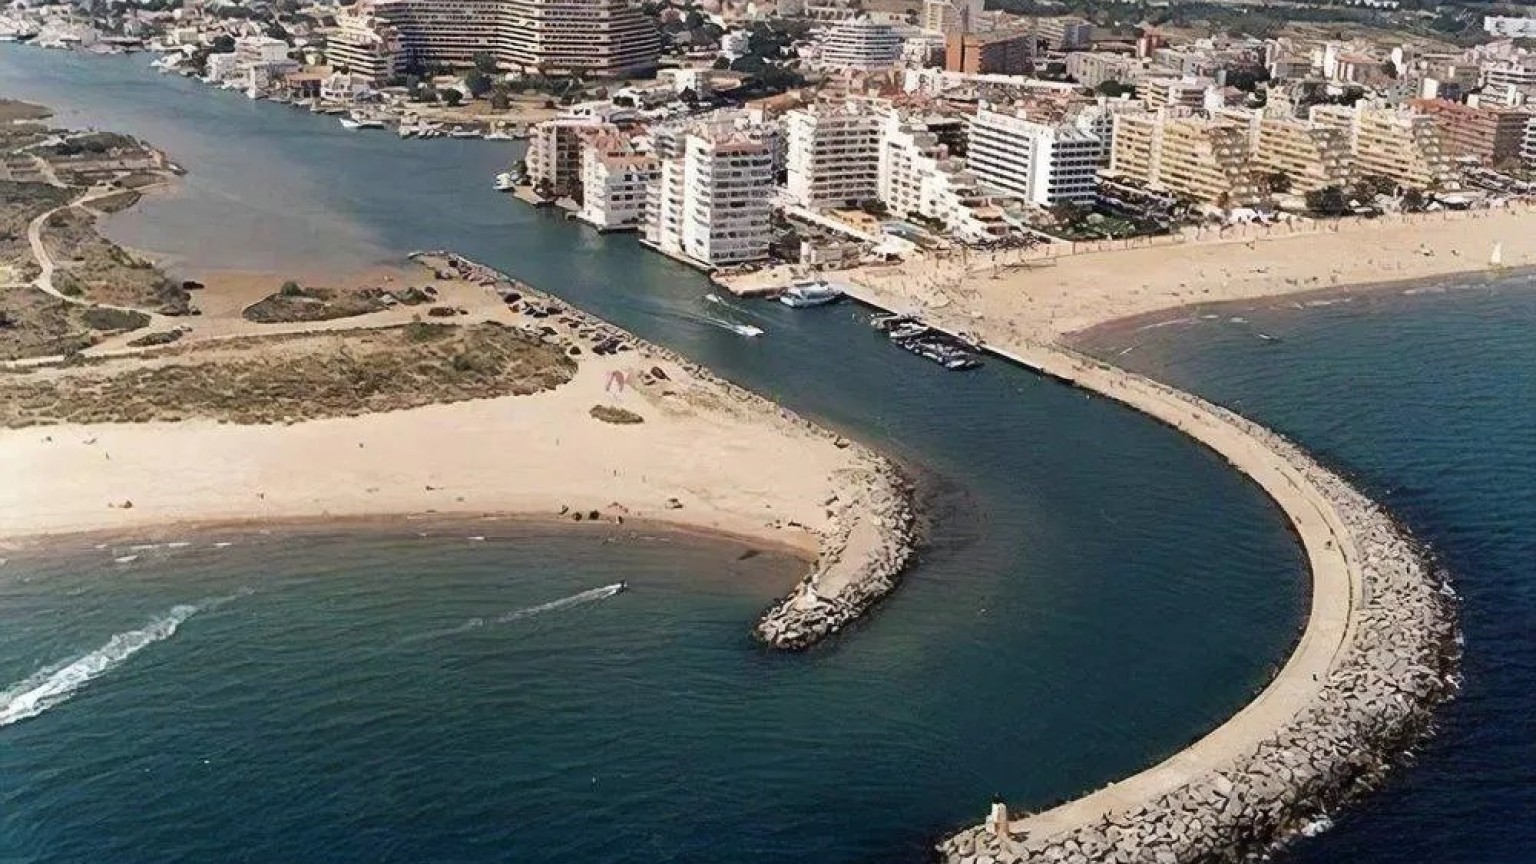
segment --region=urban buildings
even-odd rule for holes
[[[588,137],[582,149],[581,186],[582,201],[578,217],[602,231],[630,230],[639,228],[643,220],[647,198],[647,187],[660,179],[660,161],[652,155],[632,152],[625,136],[610,132],[599,132]]]
[[[1352,181],[1352,155],[1349,137],[1343,130],[1290,117],[1257,115],[1252,149],[1255,169],[1271,174],[1283,174],[1289,181],[1289,191],[1294,194],[1302,194],[1332,186],[1345,186]]]
[[[867,17],[858,17],[839,23],[823,36],[820,45],[819,65],[830,70],[859,70],[868,71],[889,68],[897,64],[901,55],[903,38],[891,24],[878,23]]]
[[[953,32],[968,32],[978,26],[984,10],[984,0],[925,0],[923,5],[920,26],[926,33],[947,34]]]
[[[624,0],[373,0],[359,12],[370,13],[395,29],[407,60],[466,67],[485,53],[507,68],[553,75],[575,74],[599,77],[624,77],[654,71],[660,51],[660,36],[650,20]]]
[[[702,124],[690,129],[680,137],[680,154],[661,159],[657,179],[648,186],[643,228],[645,242],[663,252],[704,267],[725,267],[766,259],[772,238],[771,215],[774,174],[774,144],[751,131],[728,123]]]
[[[1489,167],[1520,158],[1528,124],[1534,115],[1529,111],[1501,106],[1485,106],[1464,104],[1435,99],[1424,99],[1411,102],[1413,109],[1432,118],[1447,152],[1452,156],[1472,156]]]
[[[1144,60],[1126,55],[1103,52],[1072,52],[1066,56],[1066,71],[1075,81],[1086,87],[1095,88],[1108,80],[1124,84],[1135,84],[1145,73],[1147,66]]]
[[[1012,229],[1003,207],[1009,196],[984,190],[977,177],[966,168],[964,161],[953,157],[922,117],[897,111],[887,113],[880,148],[877,183],[878,196],[892,214],[905,217],[920,217],[937,223],[962,242],[978,243],[993,241],[1008,235]]]
[[[1066,202],[1090,204],[1094,201],[1098,171],[1109,160],[1109,141],[1092,129],[1092,120],[1086,116],[1054,122],[1037,122],[1015,113],[999,111],[983,106],[979,109],[970,126],[967,162],[973,173],[985,184],[1003,190],[1035,205],[1047,207]]]
[[[1144,188],[1172,193],[1208,206],[1229,207],[1256,203],[1263,195],[1250,167],[1249,134],[1244,126],[1228,119],[1199,116],[1171,116],[1168,110],[1158,112],[1117,114],[1115,118],[1109,174],[1118,179],[1131,181]]]
[[[812,209],[854,206],[877,196],[877,168],[883,117],[880,107],[869,100],[852,99],[835,103],[819,103],[785,114],[787,145],[787,196],[794,204]]]
[[[1313,122],[1342,129],[1349,135],[1354,173],[1357,177],[1383,177],[1408,187],[1424,190],[1454,186],[1454,173],[1450,158],[1443,145],[1434,118],[1405,108],[1382,108],[1363,105],[1352,106],[1316,105],[1310,109]]]
[[[1484,31],[1494,36],[1502,38],[1515,38],[1536,39],[1536,17],[1485,16],[1483,20],[1483,27]]]
[[[1033,67],[1036,37],[1029,30],[1001,33],[976,33],[952,31],[946,36],[945,71],[975,74],[993,74],[1016,75],[1027,74]]]
[[[1059,51],[1071,51],[1084,49],[1092,44],[1094,29],[1092,23],[1084,19],[1070,16],[1037,18],[1034,24],[1034,32],[1045,44],[1048,50]]]
[[[1536,102],[1536,54],[1521,54],[1498,58],[1489,58],[1480,64],[1481,79],[1485,100],[1496,101],[1512,108],[1528,102]]]
[[[389,23],[366,12],[358,14],[341,11],[336,15],[337,27],[326,36],[326,58],[331,65],[366,77],[376,83],[382,83],[400,72],[406,58],[398,32]]]
[[[592,117],[559,117],[536,125],[531,129],[525,160],[529,180],[535,189],[556,197],[568,196],[575,191],[583,173],[583,152],[586,141],[597,134],[616,132],[616,127]]]

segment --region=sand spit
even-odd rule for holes
[[[440,277],[468,280],[495,290],[512,306],[536,306],[545,317],[568,318],[579,331],[587,332],[594,345],[631,346],[645,359],[664,359],[729,394],[736,406],[789,423],[802,433],[843,450],[855,466],[831,494],[822,499],[817,560],[812,570],[789,595],[764,613],[752,632],[762,642],[784,650],[801,651],[846,627],[894,589],[911,553],[916,534],[910,484],[894,464],[863,446],[842,437],[746,389],[721,379],[705,368],[669,350],[640,339],[596,317],[568,305],[502,273],[450,253],[415,253],[414,258],[437,270]]]

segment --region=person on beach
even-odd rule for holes
[[[994,835],[1000,838],[1007,839],[1009,835],[1009,821],[1007,808],[1000,795],[994,795],[987,822],[988,828]]]

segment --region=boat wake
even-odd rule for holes
[[[66,701],[91,682],[124,662],[149,645],[171,638],[186,620],[198,612],[219,607],[237,598],[252,593],[248,588],[233,595],[209,601],[199,605],[185,604],[174,606],[169,612],[142,628],[114,635],[104,645],[76,659],[44,668],[0,693],[0,728],[37,716]]]
[[[469,619],[457,627],[448,630],[427,634],[423,638],[431,638],[459,634],[490,625],[503,625],[544,614],[598,601],[615,596],[626,589],[626,583],[620,582],[585,591],[563,598],[515,610],[490,619],[477,617]]]

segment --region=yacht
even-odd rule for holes
[[[778,299],[781,303],[792,308],[801,308],[818,306],[835,302],[844,296],[843,290],[822,280],[793,283]]]
[[[512,172],[503,172],[496,175],[494,188],[498,191],[507,192],[514,190],[516,183],[516,178]]]
[[[384,128],[384,124],[382,120],[361,117],[356,114],[352,114],[338,118],[342,126],[350,130],[369,129],[380,129]]]

